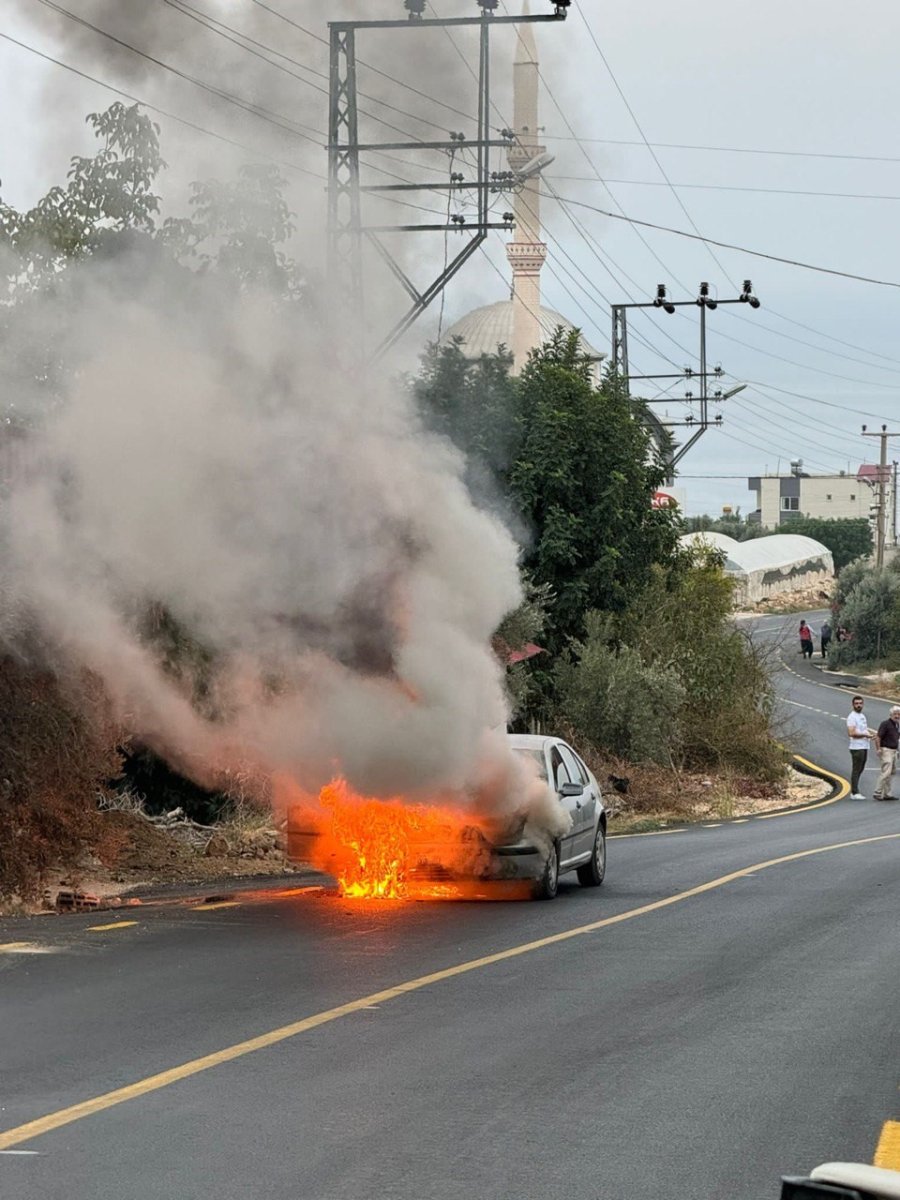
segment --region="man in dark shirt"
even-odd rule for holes
[[[881,772],[873,795],[875,800],[892,800],[896,799],[889,791],[900,744],[900,705],[894,705],[891,710],[888,718],[879,725],[875,740],[875,746],[881,762]]]

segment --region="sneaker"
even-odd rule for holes
[[[898,797],[891,795],[887,795],[885,796],[878,796],[872,797],[876,800],[881,801],[893,801],[898,799]]]
[[[850,799],[861,800],[865,799],[864,795],[858,792],[850,793]]]

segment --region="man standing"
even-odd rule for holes
[[[862,696],[857,695],[852,698],[852,709],[847,719],[850,753],[852,765],[850,798],[857,800],[866,798],[859,791],[861,777],[866,765],[869,741],[877,736],[874,731],[870,731],[863,711],[864,701]]]
[[[822,625],[820,633],[821,639],[821,653],[823,658],[826,658],[828,647],[832,637],[832,630],[829,622],[826,620]]]
[[[890,794],[890,787],[900,743],[900,706],[896,705],[891,708],[889,716],[879,727],[875,737],[875,746],[880,758],[881,770],[873,796],[874,800],[893,800],[898,798]]]
[[[803,618],[799,628],[799,633],[802,655],[811,659],[813,655],[813,634],[811,629]]]

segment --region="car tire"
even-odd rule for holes
[[[590,860],[577,868],[578,883],[585,887],[596,887],[602,884],[606,870],[606,838],[605,829],[601,821],[598,826],[594,841]]]
[[[534,883],[532,889],[532,898],[539,900],[551,900],[555,898],[558,892],[559,880],[559,844],[554,842],[547,857],[542,874]]]

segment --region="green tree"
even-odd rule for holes
[[[649,580],[653,564],[667,561],[675,551],[678,521],[670,511],[651,508],[652,493],[663,481],[663,469],[653,460],[646,429],[618,377],[609,374],[598,390],[591,381],[591,364],[580,352],[577,332],[558,331],[548,343],[532,355],[520,379],[521,444],[509,478],[512,498],[533,535],[524,552],[524,564],[537,584],[548,584],[552,592],[545,643],[552,653],[559,653],[571,639],[584,635],[584,614],[591,610],[619,612],[638,599]]]
[[[873,549],[872,527],[866,518],[814,518],[806,516],[790,522],[789,533],[802,535],[821,542],[832,554],[836,571],[840,572],[843,568],[856,559],[870,556]]]
[[[504,481],[517,453],[522,433],[517,382],[511,375],[512,355],[502,350],[471,361],[463,354],[462,339],[456,338],[449,344],[430,343],[422,357],[419,376],[407,381],[416,404],[429,428],[449,438],[465,455],[470,464],[470,476],[479,465],[487,466],[496,479]]]
[[[134,105],[128,107],[117,101],[102,113],[91,113],[86,119],[102,145],[93,157],[73,156],[66,187],[55,186],[29,210],[20,212],[0,200],[0,243],[12,251],[6,268],[9,283],[14,290],[35,288],[49,283],[68,261],[95,253],[127,229],[153,235],[160,201],[154,189],[157,174],[164,166],[158,140],[159,127]]]
[[[732,514],[724,514],[715,518],[707,514],[684,518],[684,532],[711,531],[721,533],[731,537],[737,541],[749,540],[768,535],[770,531],[764,528],[757,522],[753,522],[741,515],[739,507]]]

